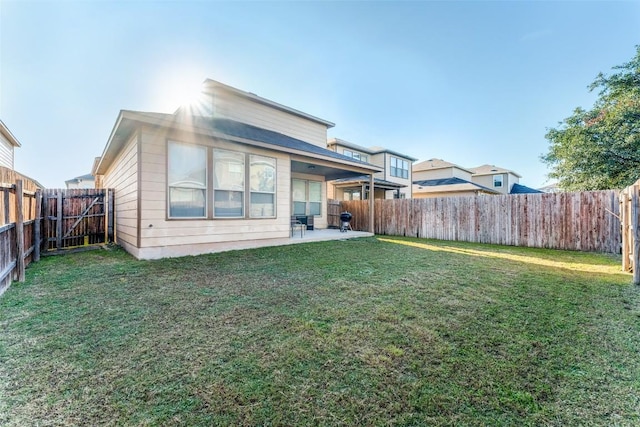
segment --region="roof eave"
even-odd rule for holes
[[[5,136],[6,139],[15,147],[21,147],[21,144],[17,139],[10,131],[6,125],[0,119],[0,133]]]

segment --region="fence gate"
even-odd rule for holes
[[[113,240],[113,190],[109,189],[46,189],[43,193],[44,247],[46,251],[53,251],[107,243]]]

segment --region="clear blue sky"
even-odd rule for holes
[[[178,104],[178,89],[196,86],[208,77],[336,123],[328,134],[365,146],[381,145],[420,159],[439,158],[468,167],[489,163],[521,173],[521,183],[534,187],[545,185],[547,170],[538,157],[547,151],[546,130],[570,115],[576,106],[590,107],[597,96],[586,89],[598,73],[631,60],[640,41],[640,2],[257,2],[75,1],[37,2],[0,0],[0,117],[23,145],[16,152],[16,169],[51,187],[63,187],[65,180],[90,172],[94,157],[101,154],[120,109],[173,112]]]

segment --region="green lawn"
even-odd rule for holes
[[[46,258],[28,268],[26,284],[15,283],[0,299],[0,425],[16,426],[45,425],[480,425],[640,425],[640,287],[631,286],[631,276],[620,272],[620,257],[571,252],[381,237],[295,245],[156,261],[136,261],[118,248]]]

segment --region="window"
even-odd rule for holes
[[[174,219],[183,218],[213,219],[226,218],[274,218],[276,214],[276,158],[202,146],[198,145],[168,141],[167,146],[167,200],[168,218]],[[307,200],[305,195],[305,210]]]
[[[360,190],[344,190],[343,195],[343,200],[360,200],[361,198],[361,194]]]
[[[168,205],[170,218],[206,218],[207,166],[207,147],[169,142],[168,147]]]
[[[214,150],[213,154],[214,164],[214,217],[244,217],[244,168],[245,154],[223,150]]]
[[[390,176],[401,178],[408,179],[409,175],[409,161],[398,158],[392,156],[390,159],[391,166],[390,171]]]
[[[360,153],[359,152],[355,152],[351,150],[345,149],[343,149],[343,154],[346,156],[351,157],[354,159],[366,162],[368,161],[368,156]]]
[[[494,175],[493,178],[493,183],[494,187],[502,187],[503,185],[503,176],[501,175]]]
[[[275,217],[275,181],[276,159],[262,156],[250,155],[250,217],[254,218],[271,217]]]
[[[297,179],[292,179],[293,215],[309,215],[320,216],[322,212],[322,183],[315,181],[309,181]]]

